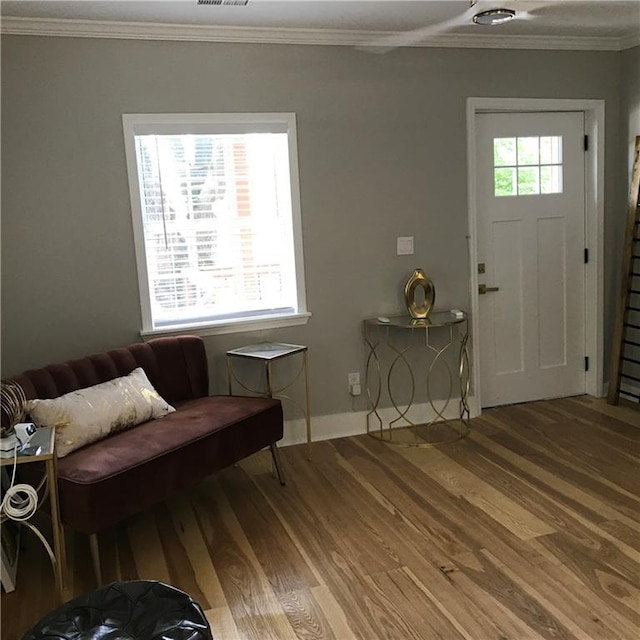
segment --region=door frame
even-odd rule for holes
[[[479,326],[478,276],[476,267],[478,260],[477,240],[476,127],[476,116],[485,113],[552,112],[583,112],[585,119],[585,132],[589,137],[589,147],[585,159],[585,246],[589,251],[589,262],[585,266],[585,355],[589,357],[589,368],[586,373],[585,392],[591,396],[600,397],[604,395],[603,378],[604,274],[604,142],[605,100],[512,98],[487,98],[469,97],[467,101],[466,115],[467,129],[468,239],[469,252],[472,352],[474,365],[472,369],[473,390],[471,411],[472,415],[480,415],[482,405],[481,398]]]

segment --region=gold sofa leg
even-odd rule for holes
[[[279,452],[275,442],[270,445],[270,448],[273,461],[277,474],[279,480],[281,485],[284,486],[285,484],[285,478],[280,459]]]

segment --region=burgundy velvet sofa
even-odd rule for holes
[[[48,399],[127,375],[141,366],[156,390],[176,411],[162,418],[143,423],[76,450],[57,461],[58,487],[62,525],[90,535],[92,552],[99,582],[100,575],[96,534],[220,470],[266,447],[270,447],[281,485],[285,482],[275,444],[283,435],[283,417],[281,403],[276,399],[238,396],[209,396],[208,364],[203,340],[195,335],[160,338],[30,371],[10,377],[23,388],[27,399]]]

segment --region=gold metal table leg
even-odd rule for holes
[[[227,355],[226,361],[227,365],[228,390],[228,396],[234,395],[232,393],[232,379],[233,375],[232,366],[232,360],[231,356]]]
[[[267,393],[269,398],[273,398],[273,387],[272,370],[271,361],[269,360],[265,362],[266,368]]]
[[[60,519],[57,485],[56,460],[55,455],[45,462],[46,466],[47,480],[49,487],[49,496],[51,512],[52,528],[54,546],[56,583],[60,599],[64,600],[64,574],[66,570],[66,554],[64,534]]]

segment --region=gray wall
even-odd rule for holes
[[[365,408],[364,397],[353,402],[347,391],[347,372],[362,370],[364,354],[360,336],[361,319],[402,310],[401,285],[415,266],[424,268],[436,285],[436,308],[469,307],[468,286],[465,99],[470,96],[606,99],[606,141],[607,283],[612,283],[619,230],[611,215],[626,199],[619,191],[621,159],[626,150],[620,118],[621,53],[429,49],[401,49],[382,56],[342,47],[184,43],[5,36],[2,44],[2,375],[139,340],[140,312],[120,114],[144,112],[292,111],[297,114],[304,242],[308,304],[313,316],[306,327],[205,338],[211,361],[213,391],[224,391],[224,351],[266,338],[309,345],[313,414],[320,415]],[[395,256],[396,236],[415,236],[415,256]],[[606,291],[606,336],[611,334],[614,290]]]

